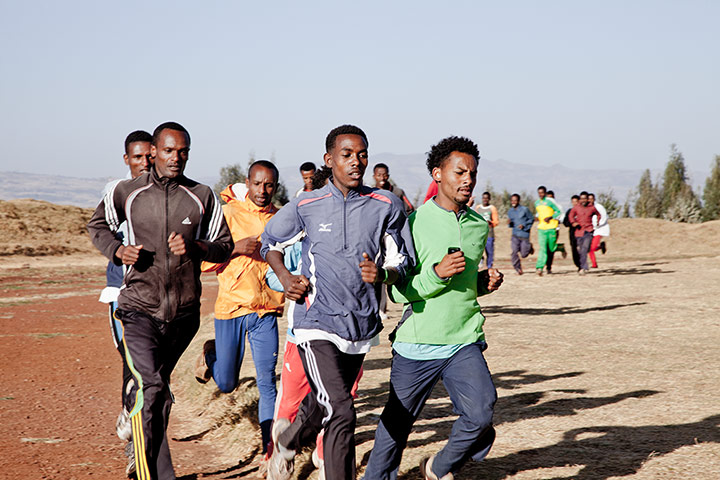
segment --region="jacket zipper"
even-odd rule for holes
[[[165,246],[166,250],[165,267],[165,273],[166,277],[165,281],[166,297],[165,295],[166,302],[165,309],[166,313],[165,317],[168,322],[170,319],[170,267],[170,248],[168,243],[169,233],[169,183],[166,184],[164,189],[165,197]]]
[[[344,197],[343,200],[343,249],[346,250],[348,249],[347,241],[346,228],[346,211],[347,197]]]

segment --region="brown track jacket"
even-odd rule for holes
[[[158,176],[154,168],[149,172],[133,179],[120,182],[103,197],[87,226],[93,243],[108,259],[120,265],[115,253],[122,243],[114,236],[121,224],[127,221],[128,245],[143,245],[138,262],[127,270],[118,300],[118,308],[139,311],[165,322],[199,309],[201,292],[200,265],[203,260],[220,263],[228,258],[234,246],[230,231],[224,218],[219,200],[209,187],[182,176],[172,179]],[[174,255],[168,248],[168,238],[171,232],[181,233],[188,243],[188,252],[181,256]],[[202,251],[194,247],[193,239],[208,246],[207,256],[201,257]]]

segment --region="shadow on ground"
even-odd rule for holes
[[[510,306],[490,306],[483,308],[483,314],[490,314],[526,315],[569,315],[612,310],[629,307],[645,305],[648,302],[632,302],[634,303],[605,305],[594,307],[569,307],[547,308],[529,308]]]
[[[638,472],[649,458],[666,455],[682,447],[703,443],[720,443],[720,415],[714,415],[695,423],[642,426],[637,427],[621,426],[599,426],[574,429],[566,432],[562,441],[547,447],[525,450],[502,457],[486,459],[484,462],[469,464],[454,477],[459,480],[482,479],[499,480],[523,471],[572,465],[579,467],[579,471],[571,478],[582,480],[601,480],[632,475]],[[420,478],[417,470],[399,478],[407,479]]]

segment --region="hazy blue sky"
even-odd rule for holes
[[[274,154],[281,165],[321,160],[326,132],[342,123],[356,123],[368,133],[371,152],[418,153],[450,133],[474,138],[486,158],[545,165],[560,164],[582,168],[663,168],[672,142],[677,143],[691,169],[707,171],[715,154],[720,154],[720,1],[674,1],[354,2],[193,2],[0,1],[0,170],[91,177],[123,175],[122,145],[125,135],[136,128],[151,130],[162,121],[175,120],[188,127],[193,140],[188,176],[216,175],[222,165],[246,161],[251,149],[261,158]]]

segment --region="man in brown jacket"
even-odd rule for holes
[[[189,156],[190,136],[185,128],[173,121],[157,126],[153,134],[151,153],[154,163],[150,171],[130,180],[120,182],[106,193],[89,222],[88,229],[94,245],[116,264],[129,266],[118,300],[117,317],[122,323],[126,359],[135,380],[130,396],[135,399],[130,414],[136,462],[136,472],[138,480],[175,479],[166,433],[172,398],[169,387],[170,374],[199,328],[201,285],[199,277],[201,261],[224,262],[235,246],[217,198],[210,188],[187,178],[183,174]],[[129,244],[125,245],[114,236],[123,221],[127,222]]]

